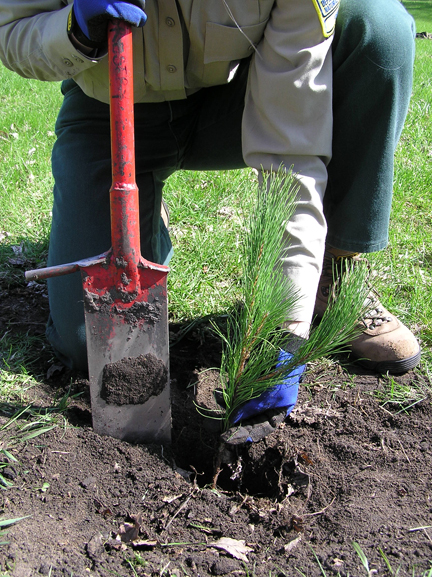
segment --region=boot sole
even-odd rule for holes
[[[419,364],[421,356],[421,351],[419,350],[417,354],[411,357],[397,361],[384,361],[378,362],[360,358],[354,359],[355,363],[360,365],[365,368],[380,373],[401,374],[405,373],[414,368]]]

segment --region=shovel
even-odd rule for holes
[[[27,272],[27,280],[39,279],[62,275],[81,270],[83,285],[88,362],[93,426],[95,432],[129,441],[169,444],[171,440],[171,418],[169,372],[167,289],[168,267],[147,261],[141,256],[138,189],[135,180],[132,36],[130,25],[115,19],[108,25],[108,44],[110,87],[112,182],[110,194],[112,248],[104,254],[89,259]]]

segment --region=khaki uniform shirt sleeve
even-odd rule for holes
[[[323,209],[323,199],[327,183],[327,164],[331,157],[332,133],[332,82],[331,37],[325,37],[314,0],[276,0],[262,39],[252,60],[246,96],[242,133],[243,154],[247,164],[258,169],[275,170],[282,165],[287,169],[293,168],[298,185],[297,202],[293,216],[287,224],[287,243],[282,256],[283,270],[300,296],[291,320],[310,321],[313,314],[316,292],[321,270],[326,233],[326,225]]]
[[[277,166],[293,155],[298,156],[304,155],[321,157],[327,162],[331,155],[332,123],[332,88],[331,37],[325,39],[313,0],[278,0],[275,4],[262,39],[252,60],[247,93],[243,125],[243,150],[246,163],[259,169],[261,165],[266,169]]]
[[[49,81],[57,81],[69,78],[95,65],[98,61],[88,58],[74,48],[67,35],[67,21],[71,7],[60,0],[48,0],[41,2],[14,0],[0,0],[0,59],[6,67],[25,77]]]

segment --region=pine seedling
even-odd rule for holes
[[[368,290],[366,267],[357,265],[355,269],[348,270],[338,288],[338,297],[327,310],[319,326],[310,332],[310,336],[287,363],[277,368],[277,359],[287,340],[287,333],[282,326],[285,321],[294,318],[293,313],[300,296],[283,272],[283,251],[287,241],[286,224],[294,212],[297,187],[293,174],[281,171],[263,176],[263,183],[259,188],[255,207],[250,213],[246,226],[247,233],[242,248],[243,268],[241,282],[242,297],[236,309],[228,315],[226,333],[215,327],[222,340],[221,385],[225,410],[222,429],[228,430],[232,413],[246,402],[260,395],[269,388],[281,383],[294,368],[328,355],[346,350],[349,342],[359,332],[358,321],[364,309]]]
[[[292,176],[278,173],[265,177],[258,191],[257,201],[245,223],[246,236],[241,246],[243,267],[241,281],[241,290],[242,296],[235,310],[228,315],[226,334],[215,327],[223,341],[221,369],[223,400],[226,408],[224,419],[224,430],[228,427],[230,415],[244,402],[260,394],[270,386],[276,384],[275,361],[284,333],[278,329],[287,318],[287,311],[293,308],[298,298],[282,271],[281,251],[283,240],[284,224],[292,215],[296,190]]]

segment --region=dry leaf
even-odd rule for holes
[[[158,545],[158,541],[154,540],[136,540],[132,542],[132,546],[135,548],[153,548],[157,546]]]
[[[169,496],[163,497],[162,501],[166,503],[171,503],[176,500],[182,497],[184,495],[182,494],[178,494],[180,495]]]
[[[139,526],[136,524],[125,523],[120,526],[118,535],[123,543],[128,543],[137,539],[139,532]]]
[[[342,414],[334,409],[328,408],[323,409],[318,407],[311,407],[306,403],[300,407],[296,407],[290,414],[290,419],[297,423],[305,422],[307,424],[313,424],[318,421],[324,418],[341,418]]]
[[[62,373],[65,368],[65,366],[60,364],[54,364],[48,369],[47,374],[47,379],[49,379],[53,377],[54,375],[58,373],[58,374]]]
[[[142,518],[140,514],[136,515],[130,515],[131,519],[133,520],[133,524],[126,522],[120,526],[118,534],[116,538],[120,537],[121,541],[124,543],[128,543],[137,539],[140,531],[142,522]]]
[[[246,562],[248,561],[246,554],[253,551],[253,549],[245,545],[245,541],[223,537],[217,541],[210,543],[209,546],[219,549],[221,549],[225,551],[234,557],[243,561]]]
[[[295,547],[299,544],[302,538],[302,536],[301,535],[296,538],[285,545],[284,546],[284,550],[286,554],[288,554],[292,551],[293,551]]]
[[[116,550],[120,550],[124,551],[127,550],[127,546],[122,542],[120,537],[118,534],[114,539],[110,539],[107,543],[107,545],[111,548]]]

